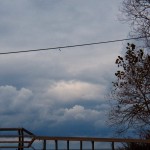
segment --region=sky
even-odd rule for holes
[[[116,68],[114,61],[122,52],[125,42],[112,43],[80,47],[36,52],[25,53],[5,55],[0,55],[0,127],[22,127],[38,135],[61,136],[84,136],[107,137],[113,136],[113,132],[107,124],[107,116],[110,108],[108,100],[105,95],[111,91],[111,82],[115,79],[114,75]],[[72,0],[4,0],[0,0],[0,52],[17,51],[53,47],[71,45],[120,39],[127,38],[130,29],[128,24],[118,21],[118,16],[120,15],[119,8],[121,5],[120,0]]]

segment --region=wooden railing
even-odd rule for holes
[[[85,137],[60,137],[42,136],[38,136],[23,128],[0,128],[0,148],[4,149],[6,148],[22,150],[30,148],[35,149],[33,146],[33,144],[37,141],[42,141],[42,146],[41,150],[46,150],[51,148],[47,147],[47,141],[54,141],[54,145],[55,145],[54,149],[57,150],[58,150],[58,147],[59,141],[63,141],[66,142],[66,146],[65,150],[70,150],[70,142],[75,141],[75,142],[79,142],[79,149],[82,150],[83,150],[83,142],[91,142],[91,147],[88,149],[95,150],[95,142],[106,142],[111,143],[111,150],[115,150],[115,143],[149,143],[150,145],[150,140],[136,139],[129,139],[111,138],[103,138]]]

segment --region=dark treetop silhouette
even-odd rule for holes
[[[112,100],[112,107],[109,116],[109,121],[111,125],[115,125],[116,129],[118,133],[121,133],[128,130],[129,128],[140,129],[145,129],[150,127],[150,55],[145,53],[144,50],[140,49],[138,50],[134,44],[129,44],[128,42],[127,50],[124,57],[122,57],[118,56],[116,63],[118,66],[120,70],[118,70],[115,74],[115,75],[117,79],[113,84],[113,89],[111,92],[110,97]]]

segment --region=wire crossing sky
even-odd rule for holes
[[[91,43],[79,44],[73,45],[61,46],[53,47],[45,48],[37,49],[27,50],[13,51],[5,52],[1,52],[0,55],[12,54],[23,53],[35,52],[40,51],[52,50],[59,49],[59,50],[64,49],[71,48],[80,47],[87,46],[96,45],[103,44],[112,43],[124,41],[133,40],[145,38],[146,37],[134,37],[136,38],[132,38],[120,39],[107,41],[97,42]]]

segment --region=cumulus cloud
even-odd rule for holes
[[[36,130],[40,129],[39,128],[47,126],[48,129],[49,127],[49,133],[53,132],[52,133],[56,135],[58,135],[63,134],[68,135],[68,129],[72,130],[75,128],[75,131],[77,135],[85,135],[86,129],[89,130],[90,127],[97,128],[103,127],[104,123],[104,118],[105,114],[103,110],[99,110],[100,106],[96,108],[85,108],[84,106],[80,105],[74,105],[71,107],[67,106],[63,106],[63,103],[60,108],[55,109],[54,105],[58,105],[59,102],[56,102],[55,99],[41,99],[41,97],[38,97],[37,94],[30,90],[25,88],[17,89],[15,87],[11,86],[0,86],[0,100],[1,98],[0,105],[0,113],[1,117],[0,119],[1,123],[1,127],[16,127],[16,126],[20,127],[24,127]],[[60,128],[60,124],[61,126],[60,130],[64,130],[64,132],[60,133],[56,132],[55,134],[53,130],[55,128]],[[71,133],[69,133],[71,135],[75,134],[74,131]],[[88,123],[88,126],[83,126]],[[65,103],[69,103],[66,100]],[[70,93],[70,97],[72,98],[71,94]],[[44,94],[43,92],[43,96],[44,98]],[[67,130],[66,128],[67,126],[68,128]],[[74,93],[73,96],[74,98]]]
[[[28,114],[29,107],[31,102],[30,101],[32,97],[32,91],[31,91],[28,89],[23,88],[19,90],[12,86],[7,86],[7,85],[5,86],[0,86],[0,112],[1,118],[0,116],[1,123],[1,127],[10,126],[21,125],[20,123],[24,121],[26,119],[28,115],[24,115],[27,114]]]
[[[64,109],[64,114],[62,118],[61,117],[60,121],[72,120],[73,119],[77,121],[87,121],[89,122],[93,120],[96,121],[94,120],[99,119],[97,118],[101,116],[99,115],[103,112],[99,112],[95,110],[90,109],[86,109],[82,106],[78,105],[77,105],[73,106],[74,107],[67,109],[69,108]]]
[[[63,81],[57,82],[50,86],[47,91],[47,95],[48,95],[56,100],[62,102],[60,101],[66,102],[78,100],[96,100],[101,98],[101,94],[102,96],[105,89],[105,87],[103,86],[89,83],[80,81],[76,81],[72,80],[74,81]]]
[[[7,112],[11,111],[10,110],[14,112],[18,112],[19,110],[23,111],[23,109],[25,109],[27,105],[24,105],[29,103],[29,100],[32,96],[32,91],[31,91],[28,89],[23,88],[18,91],[15,87],[6,85],[7,86],[0,86],[0,100],[1,98],[0,105],[1,107],[0,112],[2,113]]]
[[[60,135],[62,136],[67,134],[71,136],[73,135],[76,136],[94,136],[95,134],[98,136],[102,136],[104,133],[104,132],[108,130],[106,127],[105,120],[106,122],[106,112],[103,110],[97,110],[90,108],[85,108],[84,106],[78,105],[74,105],[74,106],[67,108],[63,108],[57,111],[58,112],[53,112],[53,120],[55,117],[55,123],[53,122],[55,124],[51,124],[51,128],[49,125],[49,129],[56,129],[55,131],[51,131],[51,134]],[[107,133],[105,133],[105,137],[106,136],[109,134]]]

